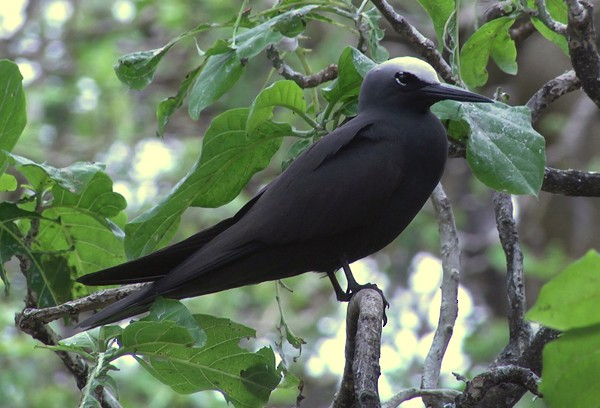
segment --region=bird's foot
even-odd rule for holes
[[[345,294],[349,299],[345,301],[349,301],[353,295],[364,289],[371,289],[377,291],[380,295],[382,299],[383,303],[383,327],[387,324],[388,319],[387,318],[386,310],[390,305],[386,298],[384,293],[376,284],[370,283],[364,284],[356,284],[352,286],[354,287],[349,287]],[[338,300],[343,301],[345,300],[340,300],[338,295]]]

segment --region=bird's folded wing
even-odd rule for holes
[[[377,124],[355,121],[337,130],[315,144],[266,189],[255,206],[241,219],[239,224],[247,224],[249,229],[253,226],[258,229],[259,239],[268,244],[283,244],[324,238],[364,227],[380,214],[390,197],[402,181],[403,173],[402,158],[391,154],[389,144],[376,134],[383,130]]]

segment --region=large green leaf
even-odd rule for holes
[[[224,204],[235,198],[253,175],[267,166],[271,158],[280,147],[282,137],[290,134],[292,128],[287,124],[278,124],[268,120],[256,126],[251,135],[246,132],[249,109],[241,108],[228,111],[214,118],[204,137],[202,152],[200,159],[181,182],[157,205],[127,225],[125,245],[128,256],[134,258],[150,252],[170,239],[176,228],[182,213],[188,206],[216,207]]]
[[[201,112],[207,107],[212,104],[233,86],[242,75],[244,66],[242,62],[237,56],[235,50],[209,57],[197,78],[190,92],[188,111],[191,118],[198,119]]]
[[[252,133],[258,126],[271,119],[273,115],[273,109],[278,106],[287,108],[297,113],[303,114],[307,108],[302,89],[293,81],[287,80],[283,80],[277,82],[262,90],[255,99],[250,109],[246,126],[247,133]]]
[[[69,300],[71,275],[90,273],[125,261],[123,246],[123,232],[111,219],[120,217],[126,206],[125,198],[112,190],[112,180],[102,171],[103,166],[96,163],[76,163],[65,168],[56,168],[46,164],[39,164],[25,158],[10,154],[16,169],[27,178],[30,187],[38,196],[48,192],[52,192],[52,200],[44,203],[37,233],[27,256],[31,262],[28,278],[33,289],[38,295],[39,306],[51,306]],[[29,229],[32,223],[20,223],[22,230]]]
[[[509,74],[516,74],[517,70],[516,55],[516,47],[514,42],[510,36],[509,31],[515,20],[514,17],[509,16],[495,19],[483,25],[466,41],[461,50],[460,55],[461,66],[460,69],[462,80],[471,88],[482,86],[486,83],[488,78],[487,67],[488,60],[490,56],[492,57],[500,69]]]
[[[527,318],[539,322],[545,326],[564,331],[569,329],[580,328],[600,324],[600,316],[596,311],[600,302],[600,254],[592,249],[584,257],[573,263],[560,274],[543,286],[534,306],[527,314]]]
[[[241,33],[229,42],[218,41],[212,49],[207,51],[208,57],[202,70],[191,87],[188,111],[191,118],[198,119],[202,111],[217,100],[234,85],[243,73],[243,69],[249,59],[255,57],[268,46],[279,42],[284,36],[283,31],[287,36],[293,33],[300,34],[298,23],[308,13],[319,6],[313,5],[308,5],[298,9],[285,12]]]
[[[448,22],[454,11],[454,0],[418,0],[421,6],[425,9],[433,24],[438,42],[438,49],[443,49],[444,39]]]
[[[525,107],[511,107],[502,103],[486,104],[461,103],[453,101],[445,101],[435,105],[432,110],[442,119],[447,119],[468,125],[470,132],[466,142],[468,164],[477,178],[489,187],[514,194],[526,194],[537,195],[542,185],[545,167],[545,139],[531,127],[530,111]],[[463,129],[464,125],[456,127]]]
[[[565,333],[558,339],[547,344],[543,351],[543,361],[542,380],[540,388],[548,405],[553,408],[581,408],[600,407],[600,388],[598,387],[597,376],[600,371],[600,353],[598,345],[600,344],[600,326],[596,325],[585,329],[572,330]],[[597,302],[594,308],[589,310],[589,314],[597,314]]]
[[[323,89],[323,94],[325,98],[331,104],[335,104],[341,99],[345,97],[358,95],[362,81],[367,72],[376,65],[375,63],[355,48],[351,47],[346,47],[342,52],[338,61],[338,78],[327,87]]]
[[[0,60],[0,91],[1,95],[0,100],[0,175],[4,172],[7,166],[7,157],[3,151],[9,152],[13,149],[23,130],[27,121],[26,106],[26,102],[22,84],[23,79],[16,64],[7,60]]]
[[[255,353],[239,347],[239,342],[243,339],[255,337],[255,330],[226,320],[204,315],[194,315],[196,321],[206,334],[206,342],[198,345],[186,327],[178,324],[177,319],[155,322],[141,321],[130,324],[122,333],[122,346],[133,353],[142,366],[158,379],[180,393],[191,393],[206,390],[215,390],[221,392],[230,403],[237,407],[261,407],[265,405],[271,392],[281,380],[275,366],[274,352],[269,348],[264,348]],[[170,308],[173,304],[169,304],[165,307]]]

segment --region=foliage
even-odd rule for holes
[[[17,199],[0,203],[0,276],[8,292],[11,278],[5,264],[17,256],[26,270],[28,286],[38,307],[49,307],[88,294],[88,289],[74,283],[77,277],[151,252],[170,242],[181,223],[181,217],[189,207],[219,207],[235,199],[258,171],[264,170],[291,137],[295,142],[286,154],[292,159],[343,121],[356,114],[358,93],[364,75],[377,63],[387,58],[387,51],[380,44],[384,33],[378,25],[379,14],[374,7],[354,6],[351,2],[285,1],[270,9],[257,12],[245,9],[221,23],[203,23],[179,35],[160,48],[122,55],[114,69],[118,79],[136,91],[152,85],[157,68],[168,61],[169,52],[189,38],[218,36],[204,51],[196,44],[199,62],[184,74],[175,95],[162,100],[156,107],[156,133],[163,137],[171,119],[186,102],[189,116],[196,120],[233,88],[261,52],[291,39],[300,44],[307,24],[323,24],[355,33],[364,47],[344,47],[337,57],[338,78],[308,93],[291,80],[274,80],[270,75],[249,106],[232,108],[214,116],[203,136],[202,150],[192,168],[155,206],[127,223],[125,198],[115,191],[102,163],[79,162],[60,168],[11,153],[27,123],[22,77],[14,63],[0,60],[0,84],[4,97],[0,110],[0,190],[18,194]],[[255,337],[254,330],[227,320],[205,315],[191,315],[178,302],[162,300],[154,304],[149,316],[125,327],[109,326],[64,340],[55,349],[79,353],[95,367],[83,396],[82,406],[96,406],[94,394],[97,384],[115,390],[111,362],[130,354],[153,376],[182,394],[215,389],[236,407],[263,406],[276,387],[296,387],[298,382],[283,365],[276,367],[274,353],[268,346],[253,353],[239,346],[240,340]],[[488,105],[442,102],[433,111],[447,123],[451,139],[466,148],[467,161],[475,176],[488,187],[514,194],[538,195],[543,181],[545,161],[544,138],[532,128],[527,107],[512,107],[500,102]],[[597,293],[585,278],[587,272],[595,279],[599,256],[592,252],[546,286],[528,317],[545,325],[569,332],[545,349],[543,389],[550,403],[560,407],[580,389],[580,395],[589,395],[576,378],[591,378],[599,363],[591,357],[586,364],[571,365],[567,383],[559,382],[563,361],[575,361],[583,349],[592,356],[598,322],[589,320]],[[483,86],[488,80],[487,65],[490,58],[507,74],[517,75],[517,50],[508,29],[528,12],[520,2],[507,15],[482,25],[458,48],[457,19],[458,3],[450,0],[422,1],[431,18],[440,47],[449,50],[456,79],[470,87]],[[534,17],[532,22],[539,32],[566,52],[566,41]],[[562,1],[548,1],[549,13],[559,21],[566,21],[566,7]],[[281,319],[289,342],[299,348],[301,341]]]
[[[568,267],[544,286],[536,303],[528,313],[527,317],[548,327],[563,331],[560,338],[548,344],[543,351],[543,366],[541,390],[551,407],[571,406],[579,408],[595,406],[600,399],[600,392],[593,384],[593,378],[600,368],[600,359],[597,352],[597,346],[600,339],[600,320],[597,314],[590,312],[596,309],[600,292],[598,282],[600,278],[600,254],[592,249],[585,256]]]

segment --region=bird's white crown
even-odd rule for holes
[[[440,83],[436,72],[432,66],[425,62],[417,58],[411,57],[397,57],[380,64],[380,66],[394,66],[399,71],[412,73],[420,79],[425,82],[433,84],[438,84]]]

